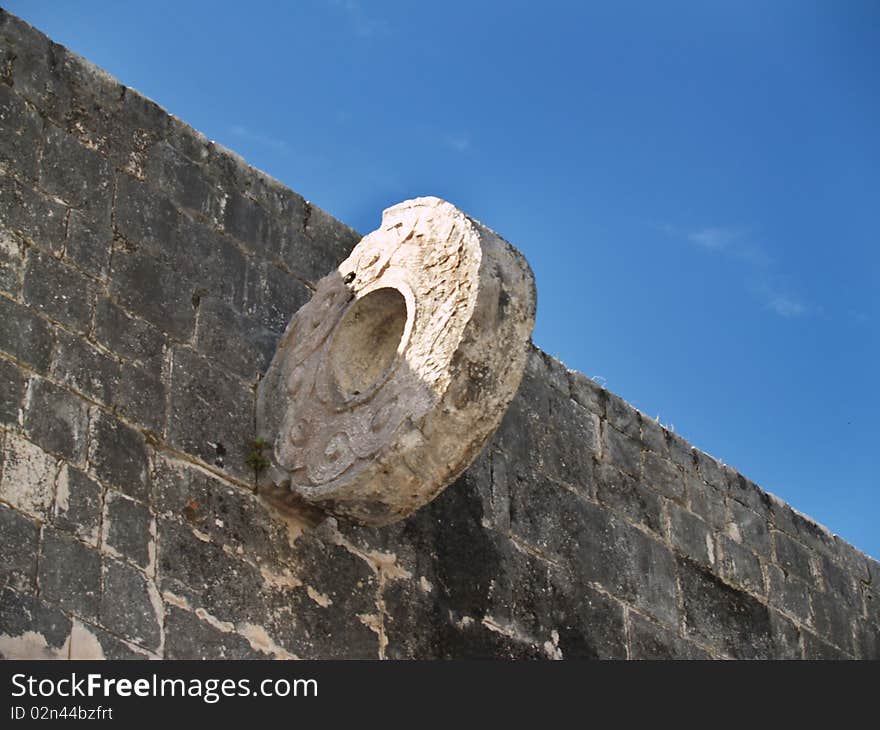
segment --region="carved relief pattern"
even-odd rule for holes
[[[381,228],[363,239],[337,271],[320,281],[312,300],[295,315],[282,342],[288,351],[283,366],[289,404],[275,448],[278,461],[291,475],[291,484],[306,492],[318,486],[325,489],[353,477],[393,440],[394,434],[406,420],[416,428],[420,419],[439,399],[448,383],[449,364],[473,304],[471,295],[480,260],[479,247],[468,247],[466,234],[471,223],[463,214],[433,216],[435,208],[418,207],[389,210]],[[382,381],[362,397],[344,398],[333,378],[329,358],[333,333],[349,307],[361,297],[384,286],[400,291],[407,302],[407,322],[401,351]]]
[[[260,434],[274,439],[272,466],[260,491],[281,508],[301,498],[373,526],[400,519],[434,497],[471,463],[497,425],[519,386],[534,318],[534,284],[531,272],[521,255],[491,231],[438,198],[418,198],[386,209],[380,228],[363,238],[337,269],[318,283],[312,300],[294,315],[258,392],[257,423]]]

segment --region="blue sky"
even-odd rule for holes
[[[384,206],[426,193],[446,198],[495,229],[525,252],[537,276],[539,300],[535,342],[571,367],[596,377],[621,396],[875,556],[880,556],[878,356],[880,352],[880,14],[879,2],[550,2],[258,2],[134,2],[26,0],[5,6],[364,233],[376,227]]]

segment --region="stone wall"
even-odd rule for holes
[[[305,511],[299,519],[273,514],[253,492],[248,443],[253,436],[254,390],[289,316],[309,298],[310,282],[330,270],[358,240],[358,234],[19,20],[3,12],[0,16],[0,565],[0,652],[3,656],[221,658],[268,657],[431,658],[876,657],[880,655],[880,565],[588,380],[534,349],[522,386],[501,427],[476,463],[433,503],[402,523],[380,529],[358,528]]]

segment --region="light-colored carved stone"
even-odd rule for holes
[[[434,498],[472,463],[496,428],[520,384],[535,313],[535,290],[531,270],[521,255],[495,233],[443,200],[427,197],[404,202],[385,210],[381,227],[362,239],[345,262],[318,283],[312,300],[293,316],[258,392],[257,432],[272,445],[272,464],[261,483],[261,492],[279,507],[303,499],[329,511],[369,525],[387,524],[406,516]]]

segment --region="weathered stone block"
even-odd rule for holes
[[[772,638],[774,651],[773,658],[780,660],[795,660],[803,658],[800,639],[800,630],[789,620],[771,608],[770,613]]]
[[[759,595],[764,595],[764,583],[762,570],[760,562],[755,554],[745,546],[723,535],[717,535],[717,540],[720,555],[718,559],[720,574],[727,582]]]
[[[385,649],[385,657],[392,660],[415,659],[439,659],[442,654],[442,638],[446,630],[448,616],[443,616],[443,610],[436,599],[432,584],[425,583],[421,585],[413,581],[407,580],[395,582],[387,586],[383,594],[386,607],[384,628],[388,643]]]
[[[716,563],[715,545],[712,533],[707,524],[695,515],[669,501],[667,505],[667,513],[669,517],[669,537],[672,544],[685,556],[699,564],[709,568]]]
[[[606,392],[605,416],[608,423],[619,432],[632,439],[640,439],[640,421],[638,411],[618,396],[610,392]]]
[[[509,525],[509,499],[507,495],[506,472],[507,465],[499,462],[497,480],[493,478],[493,463],[495,459],[491,448],[486,448],[454,483],[455,488],[465,495],[467,501],[474,504],[474,517],[478,509],[481,515],[479,520],[481,528],[490,529],[496,516]],[[506,461],[506,457],[499,453],[497,457],[498,462]],[[392,547],[393,543],[384,543],[391,549],[398,552]],[[495,503],[496,496],[500,497],[499,503]],[[501,512],[506,509],[506,515]]]
[[[394,542],[407,543],[414,547],[412,571],[430,582],[434,599],[460,616],[478,617],[490,613],[496,616],[509,616],[510,607],[508,582],[503,575],[514,551],[511,541],[493,530],[484,529],[485,505],[484,485],[479,485],[464,476],[413,516],[401,523],[401,540]],[[392,541],[384,550],[399,552]]]
[[[111,291],[114,298],[131,312],[145,319],[164,333],[180,341],[187,341],[192,333],[195,316],[195,306],[194,295],[197,287],[185,278],[181,273],[140,251],[128,252],[119,250],[114,253],[111,265]]]
[[[847,542],[839,536],[834,535],[834,548],[831,555],[855,580],[865,583],[873,583],[869,564],[877,566],[875,571],[880,582],[880,565],[860,550]]]
[[[572,370],[568,370],[570,396],[578,403],[597,415],[601,418],[605,418],[605,398],[607,391],[591,378]]]
[[[125,358],[141,361],[149,361],[162,356],[166,339],[160,331],[144,320],[129,316],[126,312],[104,297],[98,297],[95,314],[95,336],[98,342],[108,349]]]
[[[127,120],[130,127],[143,135],[144,141],[154,142],[163,139],[168,135],[172,125],[172,119],[162,107],[152,100],[131,88],[123,87],[120,114],[121,119]],[[150,145],[144,144],[144,148]]]
[[[233,183],[232,187],[236,187],[247,190],[249,196],[262,206],[276,219],[288,219],[302,230],[304,223],[304,214],[307,204],[301,196],[264,172],[250,166],[238,155],[227,155],[227,151],[215,147],[210,150],[215,155],[208,155],[212,159],[224,156],[228,161],[224,164],[228,181]]]
[[[39,533],[38,524],[8,506],[0,504],[0,555],[4,556],[0,564],[0,582],[24,593],[33,593],[36,586],[36,574]],[[0,626],[1,634],[4,626]]]
[[[117,557],[125,559],[145,570],[151,567],[154,556],[153,536],[155,529],[152,515],[146,506],[113,491],[108,491],[105,498],[103,525],[103,544],[106,550]]]
[[[269,567],[265,577],[261,570],[232,552],[228,552],[197,530],[170,520],[159,518],[158,523],[158,573],[163,596],[174,595],[193,610],[202,609],[220,621],[245,624],[262,627],[264,631],[274,630],[281,617],[287,617],[291,622],[280,628],[297,640],[296,615],[291,609],[300,599],[290,594],[303,589],[289,587],[300,583],[290,572],[277,574]],[[364,596],[357,590],[354,599]]]
[[[724,470],[728,479],[728,494],[730,498],[743,504],[765,517],[769,517],[769,496],[755,484],[747,479],[730,467],[725,466]]]
[[[270,635],[276,643],[297,655],[327,658],[344,658],[376,659],[380,654],[379,638],[376,631],[387,619],[377,609],[375,598],[378,593],[377,579],[374,572],[365,560],[342,547],[314,539],[302,538],[297,541],[299,567],[295,576],[304,583],[295,589],[285,586],[283,581],[267,582],[266,591],[268,595],[265,615],[256,617],[255,623]]]
[[[813,520],[798,512],[773,495],[768,502],[770,517],[774,525],[780,530],[795,538],[801,543],[819,552],[834,553],[837,548],[833,537],[827,529]]]
[[[253,391],[243,383],[188,348],[179,347],[174,349],[170,389],[170,407],[167,432],[169,442],[184,451],[243,479],[253,479],[253,471],[246,463],[249,442],[253,437]]]
[[[135,649],[129,644],[113,636],[97,626],[74,619],[70,641],[70,659],[85,660],[105,659],[110,660],[142,660],[151,658],[150,654],[141,649]]]
[[[89,462],[97,477],[102,481],[143,502],[148,501],[150,489],[150,474],[145,440],[141,434],[102,411],[98,411],[92,425],[92,437],[90,443]]]
[[[668,450],[666,430],[657,420],[648,417],[642,413],[640,417],[641,427],[641,440],[645,448],[658,454],[664,457],[668,457]]]
[[[310,203],[301,202],[300,196],[295,194],[286,196],[285,213],[277,219],[290,221],[290,226],[281,235],[281,259],[296,273],[307,280],[315,281],[346,258],[361,238],[360,234],[329,216],[326,212]]]
[[[723,493],[702,481],[698,476],[685,472],[683,476],[689,509],[704,520],[716,531],[720,532],[726,530],[727,520],[727,500]]]
[[[175,256],[180,243],[178,232],[180,217],[179,212],[169,199],[154,188],[127,175],[122,174],[117,177],[116,205],[114,219],[115,234],[125,240],[129,249],[144,249],[155,256],[169,260]]]
[[[651,490],[645,487],[636,479],[607,464],[599,464],[596,470],[596,491],[598,500],[603,504],[622,514],[635,524],[641,524],[658,534],[662,534],[662,498]]]
[[[0,140],[0,164],[16,171],[22,178],[30,181],[36,177],[37,163],[37,152],[40,138],[42,134],[42,123],[35,111],[28,107],[12,88],[0,84],[0,123],[5,131]]]
[[[58,336],[57,350],[52,370],[54,376],[66,385],[90,398],[108,406],[113,404],[119,384],[119,362],[89,344],[86,340],[73,337],[59,330]]]
[[[449,623],[460,624],[486,617],[493,621],[508,624],[513,623],[512,586],[518,576],[528,583],[521,570],[517,572],[516,551],[512,542],[500,534],[482,529],[484,505],[476,491],[477,485],[469,481],[460,480],[412,519],[397,524],[417,547],[411,554],[405,554],[400,563],[412,577],[405,579],[394,593],[390,595],[389,625],[393,625],[402,618],[406,621],[431,620],[432,632],[417,642],[396,636],[406,646],[423,645],[426,641],[435,643],[428,656],[437,656]],[[448,515],[451,520],[451,526],[463,539],[456,545],[445,545],[446,528],[441,524]],[[463,570],[456,568],[456,559],[466,553],[472,554],[478,559]],[[409,604],[401,604],[396,601],[414,601],[414,609],[422,614],[414,618]],[[433,551],[436,544],[436,555],[426,555],[423,550]]]
[[[256,562],[266,562],[277,567],[288,565],[295,550],[290,544],[286,526],[270,514],[262,501],[247,490],[232,485],[187,463],[163,457],[157,456],[152,477],[152,507],[158,514],[185,522],[217,543],[235,550],[241,549]]]
[[[13,86],[17,92],[56,121],[62,121],[70,106],[71,91],[54,70],[59,54],[56,45],[22,21],[10,15],[4,11],[2,15],[4,45],[8,44],[15,52],[15,61],[13,65]]]
[[[19,236],[0,224],[0,290],[8,294],[13,298],[18,298],[22,287],[22,274],[25,245],[23,241]]]
[[[642,456],[641,472],[635,472],[641,475],[641,481],[669,499],[683,503],[685,499],[685,478],[683,472],[672,462],[655,453],[646,451]]]
[[[150,148],[145,172],[147,179],[151,180],[157,188],[165,192],[179,205],[186,208],[215,225],[219,225],[222,215],[222,192],[211,183],[204,167],[178,152],[168,142],[162,141]]]
[[[803,652],[803,658],[807,660],[821,660],[828,661],[853,659],[852,657],[840,649],[819,638],[811,632],[804,630],[802,632],[804,649]]]
[[[15,59],[15,55],[13,49],[3,44],[0,48],[0,81],[7,85],[11,85],[12,81],[13,63]]]
[[[112,237],[109,223],[104,219],[95,219],[78,210],[70,210],[65,248],[65,257],[70,260],[73,264],[99,278],[105,278],[108,272]]]
[[[719,650],[723,654],[733,658],[748,659],[770,658],[773,654],[771,620],[767,607],[751,596],[727,585],[707,570],[686,559],[678,559],[678,570],[682,596],[686,637],[692,637]]]
[[[199,163],[205,163],[209,158],[209,153],[212,143],[204,134],[193,128],[178,118],[172,116],[167,119],[168,127],[166,143],[171,147],[176,154],[181,155]]]
[[[223,226],[226,232],[247,246],[247,248],[269,259],[278,254],[280,246],[280,239],[275,222],[260,204],[240,193],[233,191],[226,202],[224,211]]]
[[[513,531],[541,550],[564,557],[584,579],[599,583],[610,593],[669,623],[675,623],[677,619],[675,577],[675,565],[672,554],[666,547],[601,507],[585,502],[564,489],[548,484],[521,483],[521,489],[511,492],[511,526]]]
[[[558,391],[560,395],[567,399],[571,399],[571,393],[568,376],[568,371],[565,365],[558,359],[542,351],[538,351],[544,364],[545,372],[544,377],[554,390]]]
[[[54,89],[64,89],[65,98],[58,100],[54,92],[48,99],[48,115],[90,149],[107,155],[112,149],[118,131],[114,112],[117,107],[122,88],[118,81],[62,46],[51,43],[51,59],[48,76]]]
[[[108,160],[79,143],[74,137],[53,125],[46,125],[43,135],[43,151],[41,156],[39,177],[41,187],[62,199],[71,206],[88,212],[95,218],[108,220],[112,193],[112,169]]]
[[[54,494],[55,482],[58,469],[57,460],[32,443],[10,432],[5,439],[2,479],[0,483],[0,496],[7,503],[29,515],[41,520],[47,519]]]
[[[880,625],[870,622],[858,621],[855,626],[855,654],[856,658],[864,660],[876,660],[880,659]]]
[[[484,450],[480,460],[485,458],[489,463],[490,481],[489,500],[489,509],[485,516],[494,529],[506,533],[510,527],[510,483],[512,479],[509,462],[511,457],[492,447],[491,442]]]
[[[592,497],[595,492],[593,476],[593,460],[599,456],[599,417],[568,398],[556,397],[552,402],[553,416],[566,425],[564,434],[555,429],[547,429],[535,445],[540,455],[542,471],[545,475],[572,485],[585,496]]]
[[[862,588],[865,612],[865,614],[868,620],[880,625],[880,586],[867,586],[863,585]]]
[[[783,612],[795,618],[802,623],[811,623],[811,614],[810,591],[807,584],[793,575],[789,575],[775,565],[766,565],[768,584],[768,598],[771,604]]]
[[[820,574],[824,583],[825,590],[840,600],[846,605],[852,607],[859,604],[859,592],[857,580],[851,573],[845,570],[824,553],[819,553],[817,557]]]
[[[56,528],[72,533],[82,540],[92,545],[98,545],[101,510],[102,487],[90,478],[85,473],[64,463],[57,478],[56,493],[53,509],[53,523]]]
[[[224,301],[213,297],[204,297],[200,302],[196,340],[198,350],[211,360],[247,380],[254,381],[266,371],[277,346],[278,335],[266,329],[255,319],[239,313]]]
[[[279,334],[283,332],[292,315],[310,300],[309,292],[303,284],[291,275],[270,263],[248,262],[244,296],[244,313],[270,331]]]
[[[175,589],[175,585],[201,592],[225,582],[225,573],[233,568],[239,574],[238,581],[243,581],[247,577],[253,598],[257,598],[260,593],[256,590],[262,583],[255,568],[238,557],[224,553],[222,544],[213,542],[210,537],[194,526],[179,523],[178,518],[172,519],[159,518],[157,522],[158,542],[158,574],[162,579],[162,590]]]
[[[43,378],[35,377],[30,384],[24,419],[24,430],[28,437],[46,451],[65,458],[74,463],[82,463],[86,454],[88,430],[88,407],[86,402],[69,391],[61,389]]]
[[[98,610],[101,576],[100,554],[72,537],[44,526],[38,577],[41,595],[61,606],[62,608],[86,619],[96,619]]]
[[[22,406],[26,381],[25,373],[13,363],[7,360],[0,359],[0,424],[11,427],[18,425],[19,410]]]
[[[305,226],[306,235],[313,241],[312,249],[317,244],[332,251],[349,252],[361,238],[360,234],[331,216],[325,211],[312,203],[306,203],[307,207]],[[296,207],[297,203],[296,198],[291,198],[290,202]]]
[[[6,298],[0,296],[0,320],[5,324],[0,329],[0,350],[41,372],[46,372],[51,361],[53,342],[53,332],[49,324],[21,305]]]
[[[696,459],[695,454],[696,450],[684,439],[679,434],[669,431],[667,437],[667,441],[669,457],[671,461],[680,467],[686,472],[692,473],[696,473]]]
[[[79,332],[86,332],[90,325],[94,292],[90,280],[75,270],[51,256],[46,255],[33,248],[28,251],[25,267],[24,280],[24,298],[27,304],[49,317]]]
[[[540,454],[535,445],[546,430],[550,411],[549,405],[550,399],[549,386],[531,375],[527,368],[517,392],[504,415],[501,422],[491,442],[510,457],[511,474],[533,475],[540,472]]]
[[[641,461],[641,444],[637,441],[622,434],[606,422],[602,422],[603,446],[603,458],[616,467],[637,477],[640,477]]]
[[[698,473],[705,482],[711,486],[719,490],[724,491],[728,490],[728,477],[723,463],[708,454],[697,449],[693,449],[693,451]]]
[[[65,206],[18,182],[0,170],[0,225],[8,230],[16,232],[29,242],[53,253],[61,251],[64,245],[67,214],[68,210]]]
[[[626,657],[624,616],[622,604],[588,586],[577,568],[573,571],[554,567],[547,562],[526,554],[515,553],[511,562],[522,564],[512,571],[510,589],[514,626],[522,627],[542,650],[547,658],[582,659],[621,659]]]
[[[161,375],[162,364],[159,360],[144,365],[120,363],[120,376],[114,400],[119,412],[128,420],[157,434],[162,432],[165,420],[166,390]]]
[[[510,485],[510,518],[512,531],[543,553],[556,557],[573,552],[580,527],[578,521],[585,509],[583,501],[563,486],[548,480],[540,480],[523,478]]]
[[[814,590],[810,592],[814,627],[818,636],[835,645],[845,652],[850,655],[854,655],[854,631],[856,620],[859,616],[855,612],[852,606],[841,602],[837,596]]]
[[[71,620],[57,607],[49,605],[39,598],[18,592],[7,586],[0,589],[0,659],[66,659],[69,654],[69,642],[71,631]]]
[[[776,531],[772,533],[775,550],[774,552],[776,563],[780,565],[787,573],[791,573],[808,582],[812,582],[814,578],[812,563],[812,557],[809,549],[781,532]]]
[[[520,660],[529,660],[546,659],[547,655],[543,649],[529,642],[526,638],[510,633],[507,628],[484,623],[473,622],[453,624],[445,628],[439,639],[439,659],[461,659],[480,660],[485,659]]]
[[[103,589],[100,602],[100,622],[104,627],[129,641],[153,651],[159,648],[162,638],[162,626],[164,611],[162,600],[156,587],[142,572],[120,561],[104,558]]]
[[[771,544],[769,527],[765,518],[746,507],[735,501],[728,501],[728,510],[725,531],[728,536],[750,548],[765,558],[769,559],[771,555]]]
[[[668,660],[672,659],[701,660],[712,658],[704,650],[693,643],[682,638],[670,627],[657,624],[634,612],[629,612],[629,653],[628,658],[639,660]]]
[[[165,658],[183,660],[228,659],[268,659],[269,655],[255,650],[244,637],[231,631],[225,632],[199,619],[194,613],[166,603],[165,646]]]

